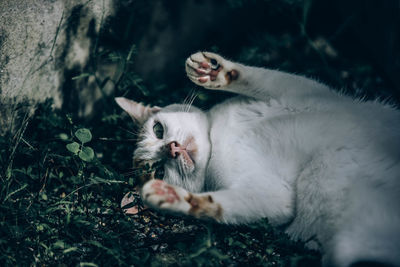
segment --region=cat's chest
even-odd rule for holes
[[[274,130],[268,127],[267,121],[283,114],[287,111],[269,103],[253,100],[243,97],[237,97],[221,104],[210,110],[209,117],[211,124],[210,129],[211,153],[208,168],[208,176],[212,177],[218,187],[226,187],[240,181],[234,180],[238,177],[246,176],[250,172],[255,176],[266,171],[264,162],[268,161],[272,157],[271,153],[277,148],[272,148],[269,136]]]

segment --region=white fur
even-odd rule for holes
[[[242,95],[217,105],[204,115],[200,111],[190,112],[171,112],[162,110],[144,124],[144,139],[134,155],[153,159],[161,145],[189,134],[194,136],[198,146],[202,147],[197,156],[201,158],[196,166],[197,172],[181,179],[171,161],[166,164],[166,182],[183,187],[192,192],[204,190],[223,208],[222,221],[226,223],[247,223],[265,217],[274,225],[287,225],[286,232],[295,240],[300,239],[323,253],[323,265],[328,266],[347,266],[360,261],[372,261],[400,266],[400,112],[377,102],[361,102],[330,90],[327,86],[304,77],[271,70],[246,66],[228,61],[213,53],[196,53],[188,59],[186,68],[189,78],[196,83],[210,89],[218,89],[233,92]],[[194,70],[209,57],[215,59],[224,67],[213,82],[207,74],[199,74]],[[154,118],[168,125],[168,134],[165,141],[152,140],[151,129]],[[239,72],[239,79],[228,83],[224,76],[233,69]],[[146,146],[151,142],[152,150]]]

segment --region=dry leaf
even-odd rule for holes
[[[136,214],[139,212],[138,205],[133,203],[136,203],[135,199],[139,198],[139,195],[137,191],[132,191],[125,194],[121,201],[121,207],[125,213],[126,214]],[[132,205],[128,205],[132,203],[134,205],[130,206]]]

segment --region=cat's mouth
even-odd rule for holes
[[[192,153],[190,151],[184,150],[181,155],[182,155],[184,160],[185,160],[186,164],[190,166],[195,164],[193,157],[195,155],[191,155]]]
[[[195,158],[197,150],[197,146],[196,145],[193,137],[188,137],[182,145],[176,142],[173,142],[169,144],[171,156],[176,159],[179,166],[183,169],[187,171],[191,172],[194,170],[195,166]]]
[[[184,145],[183,145],[185,149],[183,155],[186,160],[193,165],[195,164],[195,162],[194,158],[196,154],[197,150],[197,146],[193,137],[191,136],[185,141]]]
[[[193,156],[191,156],[189,152],[185,151],[175,160],[177,160],[176,162],[178,166],[178,170],[181,175],[184,176],[188,174],[193,173],[195,169],[195,162],[193,158]]]

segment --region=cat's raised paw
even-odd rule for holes
[[[150,206],[157,209],[167,210],[173,212],[186,213],[190,210],[191,206],[185,199],[189,196],[188,192],[182,188],[170,185],[161,180],[155,179],[146,183],[143,187],[141,191],[142,198],[145,203]]]
[[[206,88],[212,89],[216,89],[224,87],[230,84],[233,81],[238,79],[239,73],[234,67],[236,64],[226,60],[220,56],[216,54],[208,52],[199,52],[191,55],[186,61],[186,72],[188,77],[195,83]]]

